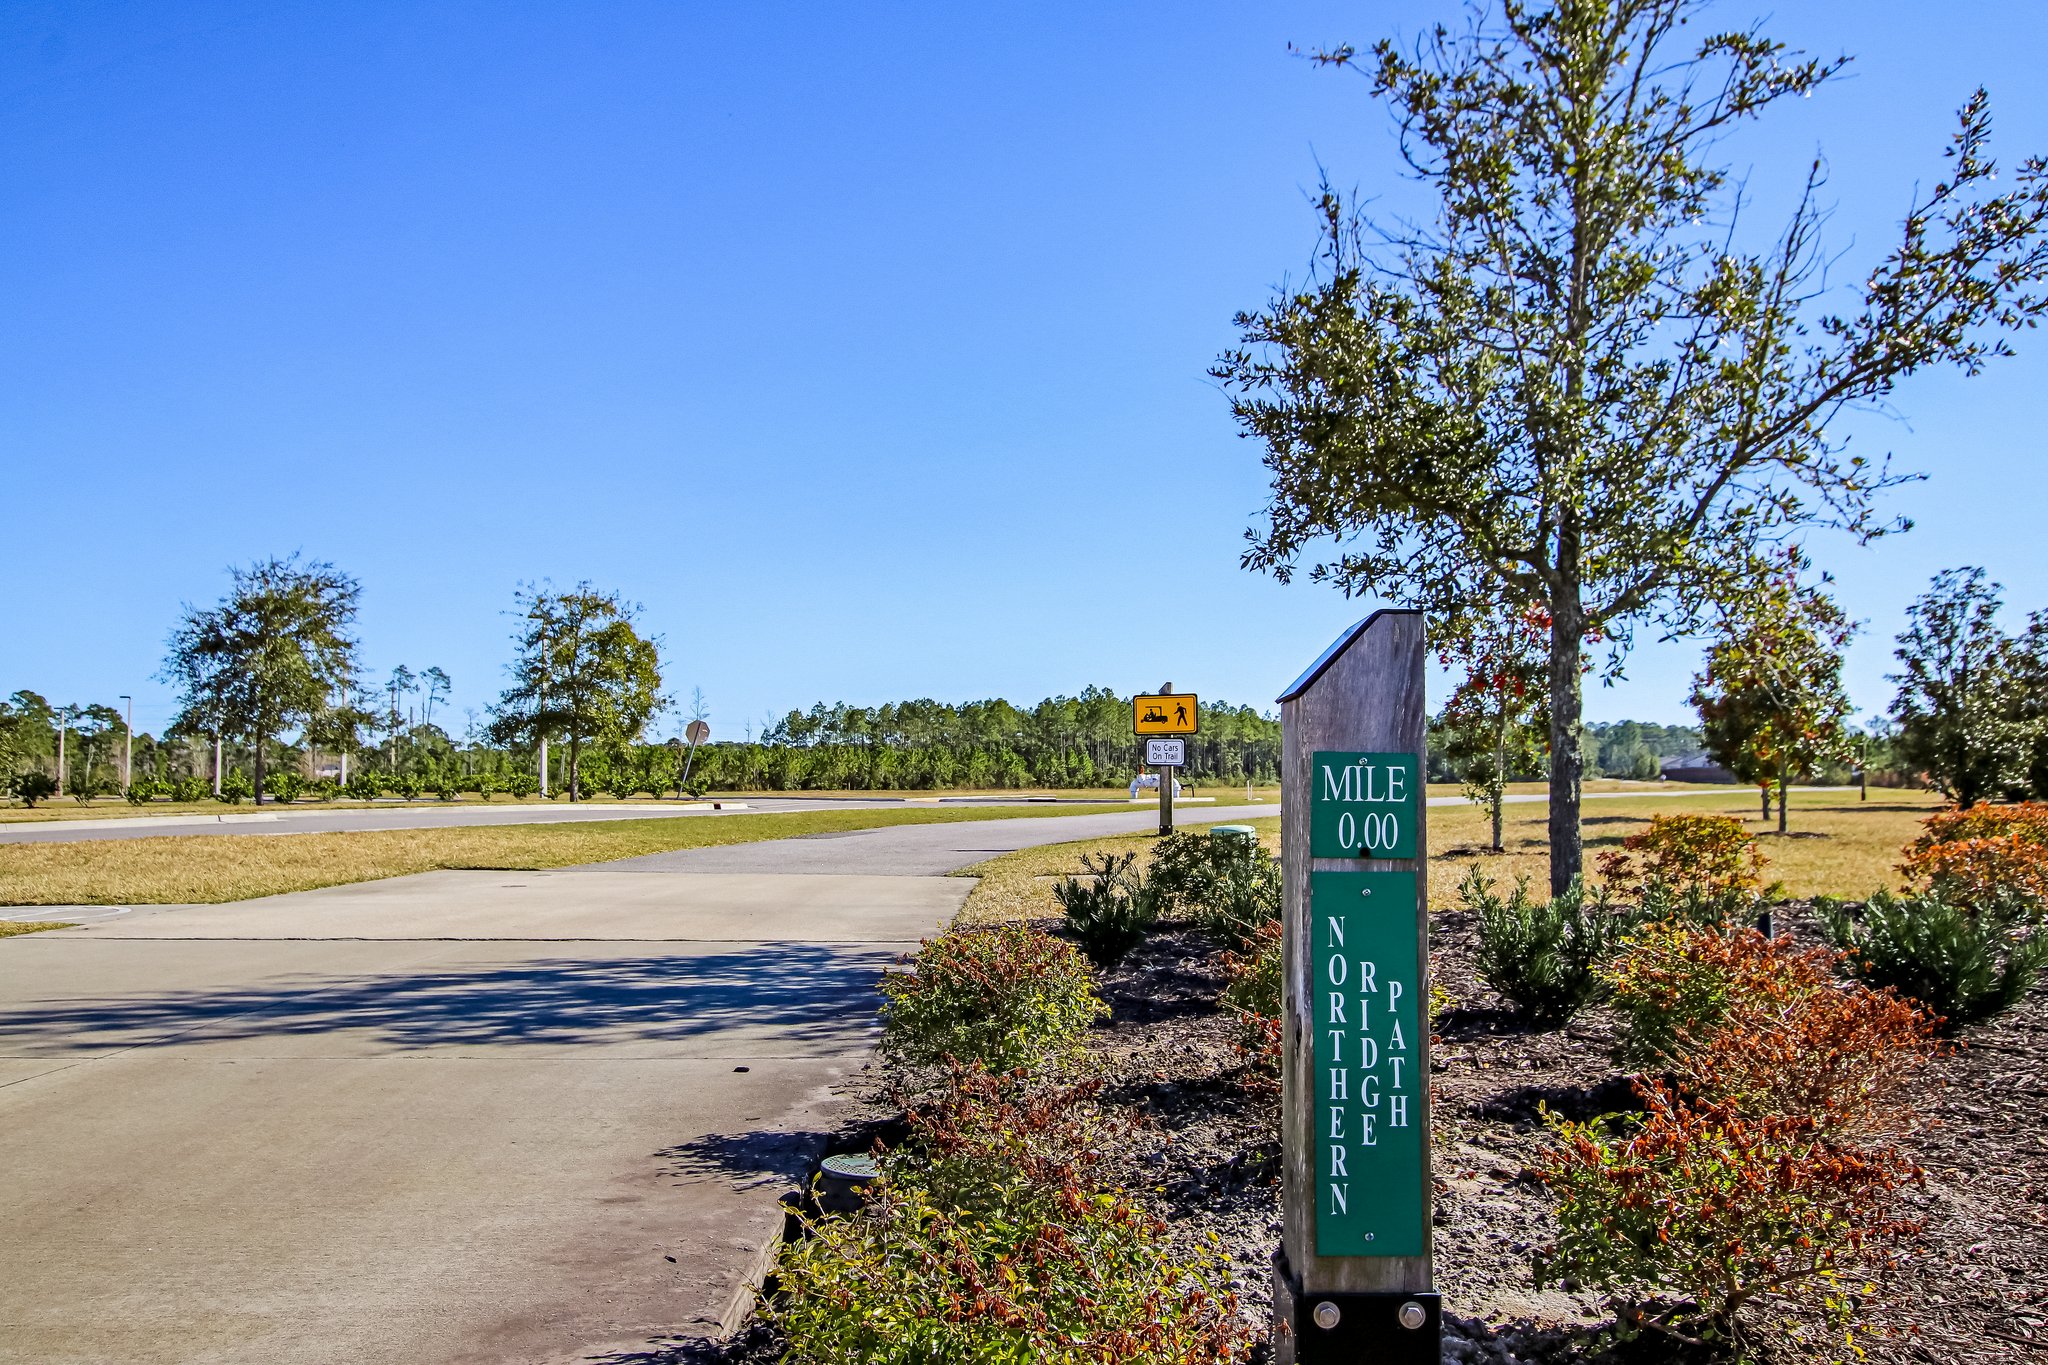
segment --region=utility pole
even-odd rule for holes
[[[212,782],[213,794],[217,799],[222,793],[223,763],[222,738],[217,731],[213,741],[213,761]]]
[[[69,719],[61,709],[58,714],[57,780],[60,795],[64,792],[66,784],[66,732]]]
[[[125,728],[126,732],[123,769],[123,784],[124,792],[132,787],[132,746],[133,736],[132,719],[133,701],[131,695],[123,694],[118,698],[128,703],[126,710]]]

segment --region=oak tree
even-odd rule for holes
[[[1390,43],[1316,53],[1324,64],[1362,70],[1392,113],[1405,159],[1436,208],[1424,224],[1380,224],[1327,185],[1320,198],[1322,241],[1313,278],[1238,319],[1243,341],[1215,365],[1244,434],[1264,444],[1272,497],[1243,562],[1287,580],[1314,548],[1311,578],[1421,608],[1456,634],[1473,601],[1518,600],[1548,615],[1551,882],[1560,894],[1580,870],[1581,652],[1597,632],[1617,662],[1643,623],[1692,630],[1762,554],[1818,523],[1866,540],[1905,524],[1884,519],[1876,500],[1899,476],[1847,450],[1830,423],[1848,407],[1883,404],[1901,377],[1932,366],[1975,372],[2046,308],[2048,173],[2031,157],[1996,182],[1985,93],[1967,99],[1940,178],[1910,205],[1898,240],[1841,304],[1831,300],[1818,159],[1781,232],[1762,238],[1741,218],[1742,196],[1714,152],[1720,139],[1782,100],[1812,94],[1845,66],[1792,52],[1756,27],[1709,31],[1702,0],[1475,0],[1462,28],[1435,28],[1410,51]]]
[[[355,579],[323,561],[300,563],[297,554],[231,570],[231,590],[217,607],[202,610],[186,605],[160,676],[178,689],[181,711],[172,729],[197,733],[247,735],[254,750],[254,796],[259,805],[264,801],[266,756],[270,741],[293,726],[312,722],[327,709],[334,695],[346,693],[356,676],[358,642],[351,632],[361,591]]]
[[[524,585],[515,595],[515,657],[509,668],[513,680],[494,709],[491,733],[499,743],[534,743],[557,734],[566,735],[570,749],[569,785],[571,801],[581,800],[580,763],[584,746],[591,741],[631,743],[663,706],[658,641],[641,636],[635,626],[639,608],[584,581],[568,592]]]

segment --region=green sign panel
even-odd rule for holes
[[[1415,754],[1318,752],[1312,754],[1310,817],[1312,858],[1415,859],[1419,803],[1424,784],[1422,767]]]
[[[1312,872],[1310,880],[1312,1023],[1316,1186],[1315,1244],[1319,1256],[1422,1256],[1424,1249],[1425,1088],[1429,1082],[1421,1065],[1427,1030],[1419,973],[1416,873],[1410,872]]]

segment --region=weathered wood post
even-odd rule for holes
[[[1275,1346],[1280,1365],[1344,1362],[1348,1365],[1438,1365],[1441,1346],[1440,1307],[1433,1280],[1430,1148],[1425,764],[1424,627],[1420,612],[1385,609],[1344,633],[1282,698],[1283,1017],[1283,1233],[1275,1267]]]

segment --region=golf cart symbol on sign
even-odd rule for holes
[[[1197,732],[1199,721],[1199,704],[1196,694],[1139,695],[1134,700],[1134,732],[1138,734],[1192,734]]]

